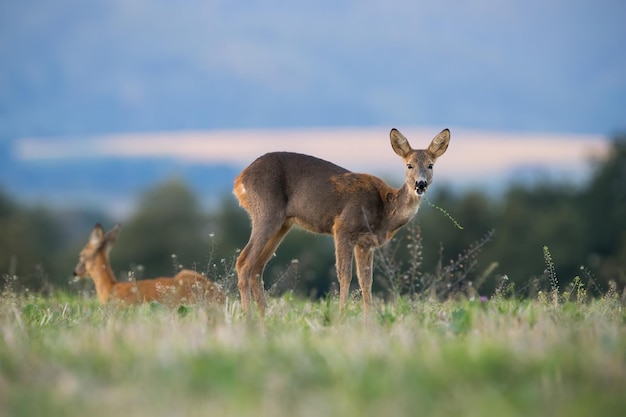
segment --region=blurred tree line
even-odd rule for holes
[[[556,183],[512,186],[501,198],[491,198],[476,189],[460,195],[438,185],[429,197],[433,204],[444,209],[463,226],[462,231],[442,212],[424,201],[413,224],[400,232],[381,255],[395,258],[377,262],[379,270],[375,277],[375,290],[382,292],[390,290],[389,280],[385,281],[385,268],[408,257],[414,256],[412,267],[435,276],[451,264],[467,272],[466,280],[478,282],[487,277],[478,292],[490,295],[504,275],[518,290],[520,296],[532,284],[545,277],[544,247],[549,248],[560,285],[564,285],[578,275],[601,294],[613,280],[622,288],[626,283],[626,136],[618,135],[613,140],[608,158],[597,162],[589,183],[577,188]],[[141,198],[134,215],[125,222],[122,233],[111,254],[113,268],[121,279],[172,275],[181,267],[196,269],[223,283],[227,289],[236,294],[236,278],[234,267],[237,250],[244,247],[249,236],[249,220],[232,196],[224,196],[220,207],[207,214],[191,190],[183,182],[171,181],[147,191]],[[6,285],[16,285],[36,291],[69,286],[78,254],[95,222],[101,222],[107,229],[115,223],[101,211],[54,211],[41,207],[28,207],[19,204],[0,192],[0,272]],[[336,288],[333,240],[327,236],[315,236],[295,228],[288,235],[266,270],[266,288],[275,293],[291,290],[308,297],[322,296]]]

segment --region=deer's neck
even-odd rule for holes
[[[408,223],[416,214],[418,210],[421,201],[421,197],[415,194],[415,192],[405,183],[401,188],[389,194],[387,201],[387,211],[391,230],[394,231]]]
[[[105,304],[109,300],[112,289],[116,283],[115,277],[111,268],[109,260],[103,255],[97,255],[94,265],[89,272],[94,282],[98,299],[101,304]]]

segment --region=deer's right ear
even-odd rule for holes
[[[397,129],[393,128],[390,133],[391,144],[394,152],[403,158],[407,158],[412,151],[412,149],[406,137],[401,133]]]
[[[97,223],[94,227],[90,235],[89,239],[89,243],[93,245],[95,245],[99,244],[102,240],[104,236],[104,230],[101,224]]]
[[[108,245],[114,244],[121,230],[121,225],[117,224],[115,227],[105,234],[104,238]]]

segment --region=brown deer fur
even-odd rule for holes
[[[250,217],[252,226],[251,237],[237,259],[238,286],[244,311],[248,311],[251,291],[262,316],[266,307],[262,276],[266,264],[288,231],[294,225],[316,233],[330,234],[334,237],[337,274],[340,286],[340,309],[344,308],[347,302],[352,275],[352,260],[354,255],[365,310],[370,311],[371,295],[373,249],[387,242],[397,230],[411,220],[417,212],[423,194],[432,181],[434,163],[447,149],[450,137],[449,130],[445,129],[434,138],[426,150],[413,150],[406,139],[397,129],[391,129],[390,136],[392,148],[402,159],[405,166],[405,182],[399,189],[392,188],[380,179],[371,175],[354,173],[327,161],[301,154],[285,152],[268,153],[260,157],[241,172],[235,180],[234,193]]]
[[[223,304],[225,297],[217,285],[200,274],[191,270],[182,270],[172,278],[163,277],[152,279],[139,280],[132,282],[120,282],[116,281],[109,259],[109,252],[119,233],[122,226],[118,225],[105,234],[104,230],[100,224],[96,224],[90,235],[88,242],[80,253],[80,259],[74,270],[74,276],[78,278],[89,276],[93,279],[99,302],[104,305],[108,302],[134,304],[156,301],[171,306],[176,306],[185,302],[189,303],[202,302]]]

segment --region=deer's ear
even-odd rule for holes
[[[434,138],[428,148],[428,152],[432,154],[436,158],[437,158],[444,154],[448,147],[450,138],[450,132],[448,129],[444,129]]]
[[[112,245],[116,241],[119,234],[121,230],[121,225],[117,224],[114,228],[107,232],[104,238],[106,241],[107,245]]]
[[[412,150],[412,149],[406,137],[401,133],[397,129],[393,128],[390,133],[391,144],[393,149],[395,153],[404,158],[408,157]]]
[[[102,226],[98,223],[94,226],[94,227],[89,237],[89,243],[93,245],[97,245],[103,240],[104,234],[104,230]]]

